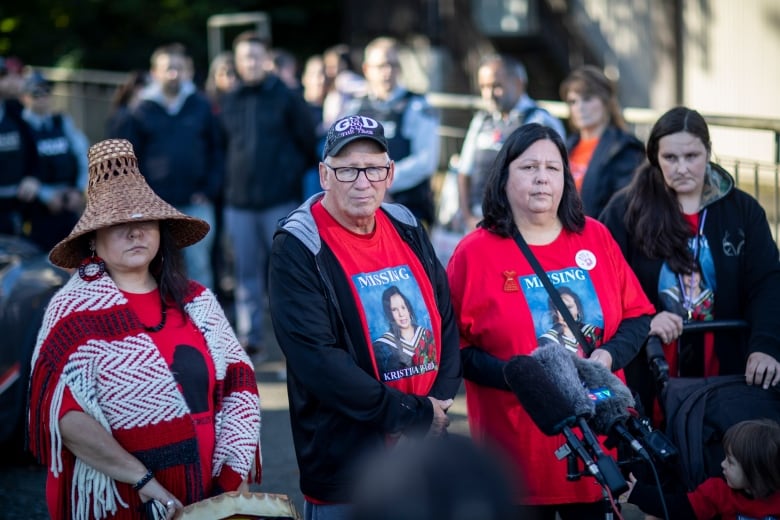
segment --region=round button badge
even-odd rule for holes
[[[596,256],[589,250],[584,249],[577,252],[575,256],[575,261],[578,266],[583,269],[588,271],[594,269],[597,263]]]

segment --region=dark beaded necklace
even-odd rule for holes
[[[166,323],[167,317],[166,306],[161,296],[161,320],[159,324],[152,326],[143,325],[144,330],[151,333],[158,332],[163,329]]]
[[[161,319],[160,323],[155,326],[151,326],[143,325],[144,330],[148,332],[158,332],[163,329],[166,323],[167,316],[165,307],[163,307],[161,314]]]

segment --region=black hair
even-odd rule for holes
[[[669,110],[656,121],[650,133],[647,144],[647,160],[637,170],[631,182],[625,189],[627,201],[627,208],[624,218],[624,224],[631,233],[635,245],[646,257],[666,260],[672,272],[683,273],[690,273],[694,266],[694,260],[688,246],[688,240],[692,234],[689,225],[682,214],[676,194],[666,183],[658,161],[659,142],[662,137],[681,132],[687,132],[699,138],[707,150],[711,151],[710,137],[706,121],[697,111],[681,106]]]
[[[577,323],[583,323],[584,319],[584,309],[580,298],[577,293],[570,288],[565,286],[558,286],[556,289],[561,296],[565,295],[571,297],[576,305],[577,315],[573,317]],[[553,322],[556,322],[555,317],[558,309],[552,298],[548,298],[548,307],[550,312],[553,317]]]
[[[150,264],[150,270],[157,281],[162,299],[166,302],[174,302],[175,306],[184,314],[184,299],[187,293],[189,282],[185,274],[184,262],[181,250],[176,246],[167,221],[160,221],[160,244],[157,254]]]
[[[584,229],[585,217],[582,202],[576,190],[574,179],[570,169],[566,147],[560,135],[554,129],[535,123],[521,125],[508,137],[498,154],[489,171],[482,206],[484,219],[478,225],[505,238],[511,236],[516,228],[510,204],[506,192],[506,187],[509,175],[509,164],[536,142],[542,140],[549,140],[555,145],[561,156],[563,167],[564,180],[563,193],[556,213],[566,231],[579,233]]]
[[[731,455],[740,465],[748,485],[750,491],[755,498],[766,498],[780,490],[780,424],[770,419],[758,419],[742,421],[733,425],[726,430],[723,439],[723,445],[726,455]]]
[[[384,314],[389,326],[390,330],[396,338],[400,338],[400,331],[398,326],[393,317],[390,300],[393,296],[398,295],[403,299],[408,311],[412,327],[416,328],[418,325],[414,309],[409,299],[402,293],[398,287],[393,285],[389,287],[383,292],[382,299],[382,303]]]

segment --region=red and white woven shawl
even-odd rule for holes
[[[31,450],[51,471],[72,501],[63,518],[103,518],[126,507],[133,511],[139,497],[128,484],[118,483],[78,460],[67,449],[63,450],[58,420],[64,392],[67,388],[84,411],[109,431],[125,449],[139,457],[185,504],[204,499],[202,481],[213,476],[201,475],[194,426],[185,400],[169,367],[122,293],[108,275],[89,283],[74,275],[49,303],[33,355],[30,391],[29,429]],[[205,337],[216,371],[214,478],[226,489],[232,488],[254,468],[253,480],[258,482],[261,476],[259,399],[252,365],[237,340],[218,302],[211,292],[194,282],[190,284],[185,311]]]

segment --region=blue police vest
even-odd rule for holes
[[[37,129],[33,127],[33,134],[35,138],[39,159],[40,178],[43,183],[50,184],[60,184],[75,186],[78,174],[78,164],[70,143],[64,131],[62,117],[59,113],[50,118],[52,124],[48,129],[46,124]]]

